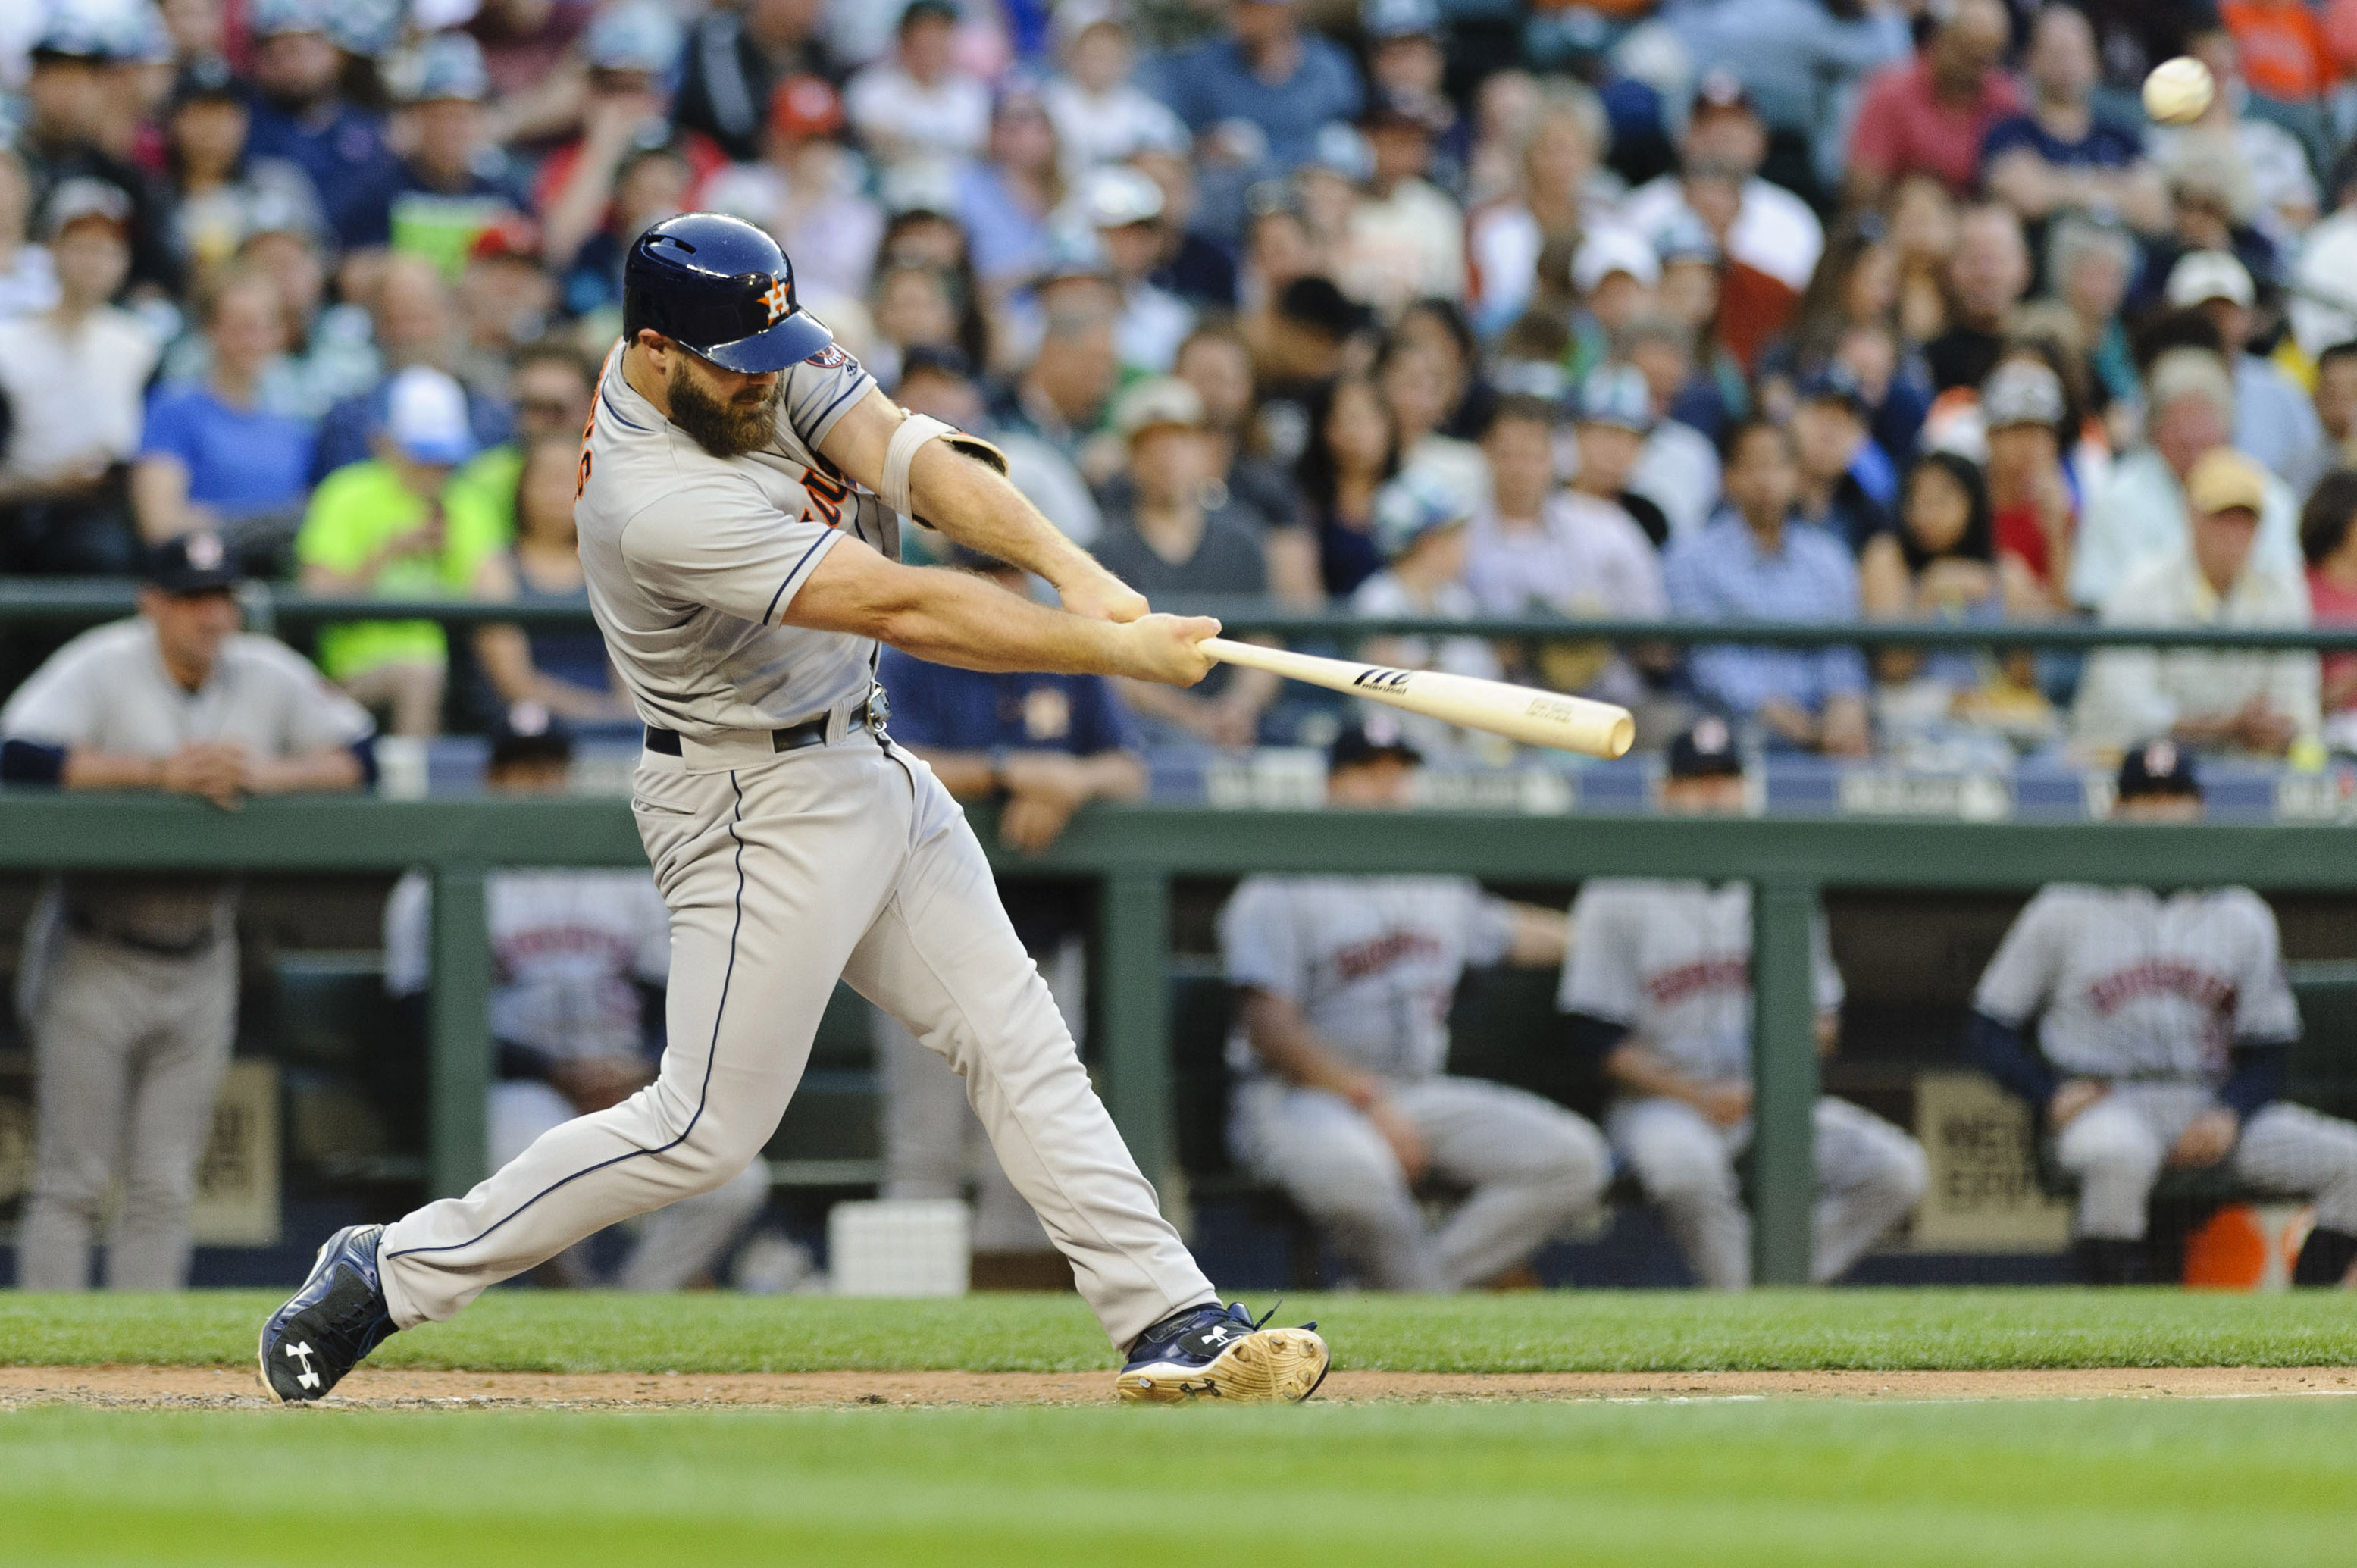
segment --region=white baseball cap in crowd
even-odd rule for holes
[[[2183,255],[2171,269],[2166,284],[2166,300],[2171,307],[2181,309],[2198,306],[2213,299],[2224,299],[2246,309],[2255,302],[2255,290],[2250,273],[2236,256],[2222,251],[2199,251]]]
[[[1206,421],[1202,397],[1191,383],[1172,375],[1146,379],[1125,390],[1114,401],[1110,417],[1115,432],[1127,440],[1149,430],[1168,427],[1200,429]]]
[[[1582,296],[1591,295],[1605,279],[1616,273],[1626,274],[1649,289],[1658,285],[1660,274],[1659,259],[1652,245],[1631,230],[1617,227],[1603,227],[1592,231],[1575,253],[1571,268],[1572,284]]]
[[[1081,193],[1081,205],[1090,224],[1100,231],[1154,221],[1160,217],[1165,204],[1161,188],[1151,177],[1134,168],[1110,164],[1091,171],[1085,177]]]
[[[476,450],[464,392],[456,379],[441,370],[414,365],[397,373],[390,383],[384,432],[394,446],[414,461],[435,466],[455,466],[467,460]]]
[[[1984,382],[1979,398],[1986,429],[1992,432],[2026,424],[2053,426],[2060,424],[2067,411],[2061,381],[2049,366],[2033,360],[2016,359],[2002,362]]]

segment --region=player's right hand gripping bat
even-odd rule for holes
[[[1633,740],[1633,716],[1620,706],[1484,679],[1429,671],[1411,671],[1293,652],[1214,637],[1201,642],[1203,650],[1222,662],[1261,670],[1523,742],[1613,759],[1626,754]]]

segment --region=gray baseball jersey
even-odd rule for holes
[[[2043,1012],[2038,1038],[2046,1056],[2064,1071],[2095,1077],[2220,1080],[2234,1041],[2279,1043],[2298,1037],[2301,1024],[2284,971],[2276,922],[2266,903],[2245,887],[2184,891],[2163,897],[2147,889],[2056,885],[2041,890],[2017,918],[1979,983],[1973,1005],[1994,1020],[2018,1027]]]
[[[487,879],[487,921],[494,964],[490,1019],[493,1035],[560,1060],[640,1055],[643,1046],[640,995],[632,982],[663,984],[669,969],[669,913],[649,875],[642,872],[565,870],[501,870]],[[384,912],[385,984],[396,996],[423,991],[429,982],[431,880],[414,871],[397,883]]]
[[[833,346],[786,371],[776,441],[769,448],[735,460],[714,457],[628,385],[618,347],[604,370],[584,453],[584,478],[575,515],[590,605],[615,663],[644,721],[705,741],[726,730],[770,729],[802,720],[867,691],[877,648],[870,639],[781,625],[778,618],[831,547],[849,534],[897,559],[899,519],[875,498],[836,477],[816,450],[834,424],[876,384],[856,360]]]
[[[273,638],[241,633],[223,641],[210,678],[195,693],[184,691],[165,669],[152,622],[135,618],[93,628],[72,639],[43,664],[0,709],[0,737],[41,746],[159,757],[198,742],[234,741],[259,756],[288,757],[361,742],[372,727],[364,711],[328,682],[308,661]],[[231,882],[218,877],[142,876],[76,876],[64,884],[68,908],[105,929],[165,946],[183,946],[227,918]]]
[[[1256,876],[1244,879],[1222,913],[1218,926],[1229,983],[1260,989],[1296,1003],[1324,1042],[1354,1066],[1404,1082],[1427,1079],[1441,1072],[1449,1047],[1446,1017],[1465,965],[1496,962],[1508,951],[1513,929],[1511,905],[1486,894],[1470,879],[1443,876]],[[1257,1055],[1239,1030],[1228,1046],[1231,1066],[1244,1075],[1262,1071]]]
[[[1621,1024],[1681,1072],[1704,1079],[1748,1079],[1751,1072],[1751,912],[1749,883],[1711,886],[1698,881],[1601,878],[1585,883],[1571,909],[1571,947],[1558,994],[1558,1007]],[[1821,913],[1812,922],[1813,991],[1820,1012],[1838,1010],[1845,993]]]

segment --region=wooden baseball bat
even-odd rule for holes
[[[1437,671],[1405,670],[1299,653],[1214,637],[1200,643],[1206,653],[1225,663],[1261,670],[1523,742],[1609,758],[1624,756],[1633,741],[1633,718],[1620,706],[1489,680]]]

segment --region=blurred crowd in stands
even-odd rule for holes
[[[580,432],[618,323],[620,258],[637,232],[677,210],[716,208],[767,226],[792,257],[802,299],[903,404],[991,436],[1039,510],[1157,600],[1241,595],[1378,617],[2008,621],[2083,616],[2118,625],[2357,626],[2357,0],[15,0],[0,21],[0,574],[127,575],[150,545],[196,529],[219,533],[251,572],[335,596],[578,601],[570,512]],[[2109,755],[2149,738],[2305,766],[2357,742],[2357,656],[2117,649],[2091,655],[1636,645],[1468,633],[1372,639],[1373,657],[1608,696],[1636,707],[1648,743],[1714,711],[1762,747],[1971,767],[2059,748]],[[592,629],[353,622],[320,636],[321,668],[399,735],[472,726],[523,699],[585,727],[630,719]],[[1225,670],[1197,691],[1125,691],[1148,745],[1224,748],[1308,738],[1274,680]],[[2183,53],[2207,63],[2220,91],[2193,124],[2147,124],[2136,91],[2151,65]],[[1495,760],[1469,736],[1429,733],[1426,752]]]

